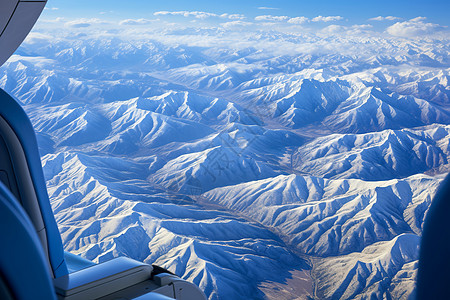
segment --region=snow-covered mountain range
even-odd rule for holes
[[[224,36],[224,32],[197,29],[184,34],[169,32],[170,42],[112,37],[96,39],[85,36],[50,38],[44,35],[28,40],[0,70],[0,86],[20,100],[36,128],[50,197],[66,250],[98,262],[122,255],[162,266],[199,285],[211,299],[361,299],[366,298],[407,299],[414,296],[419,243],[424,219],[433,196],[449,168],[450,150],[450,43],[447,39],[411,40],[399,38],[327,37],[276,32],[260,32],[253,35],[254,46],[191,46],[182,36]],[[289,53],[257,47],[277,41],[300,45]],[[337,46],[334,51],[306,51],[304,45],[325,40]]]

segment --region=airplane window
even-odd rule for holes
[[[443,10],[403,0],[391,5],[385,0],[378,4],[323,1],[318,3],[264,2],[213,4],[202,1],[154,4],[132,0],[105,5],[81,0],[79,4],[49,1],[31,33],[0,69],[0,88],[19,100],[35,129],[49,197],[65,250],[82,258],[68,257],[82,268],[121,256],[160,266],[199,286],[209,299],[405,299],[415,296],[420,244],[424,223],[433,198],[449,169],[450,150],[449,21]],[[1,178],[9,178],[6,171],[0,170]]]

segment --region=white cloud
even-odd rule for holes
[[[369,29],[373,28],[373,25],[367,24],[357,24],[350,26],[345,26],[333,24],[321,29],[320,32],[323,33],[333,35],[338,35],[338,36],[342,34],[349,35],[357,35],[365,33],[367,33]]]
[[[204,19],[212,17],[217,17],[218,15],[213,13],[197,11],[193,11],[195,12],[189,12],[188,14],[195,17],[196,18],[200,19]]]
[[[288,21],[289,23],[294,24],[303,24],[309,22],[309,19],[307,17],[301,16],[302,17],[298,17],[290,18]]]
[[[119,22],[119,25],[146,25],[154,22],[157,20],[152,20],[141,18],[139,19],[126,19]]]
[[[250,47],[257,49],[262,58],[269,53],[276,55],[316,54],[329,53],[370,56],[379,54],[380,52],[389,53],[395,56],[404,52],[404,45],[409,42],[386,33],[382,34],[375,31],[367,30],[371,26],[367,24],[340,26],[345,24],[321,23],[311,23],[316,25],[321,24],[325,26],[314,26],[296,31],[288,25],[288,21],[284,21],[288,28],[283,34],[285,28],[279,25],[284,23],[273,23],[277,26],[265,26],[263,22],[220,19],[222,24],[216,24],[212,27],[202,26],[186,27],[186,23],[177,23],[169,24],[165,22],[156,22],[151,26],[119,26],[118,22],[110,23],[111,27],[101,26],[87,27],[87,30],[78,30],[74,28],[68,28],[64,30],[56,30],[61,27],[50,23],[38,31],[48,33],[51,37],[39,36],[31,36],[29,41],[41,43],[46,39],[50,41],[59,40],[77,41],[80,33],[85,33],[84,39],[102,39],[121,38],[128,42],[147,43],[151,40],[168,45],[182,45],[204,47],[235,49],[246,49]],[[260,33],[263,31],[271,32],[281,27],[280,36],[271,34],[266,35]],[[379,46],[386,41],[390,43],[392,47]],[[112,27],[115,30],[104,30]],[[226,30],[226,34],[222,33]]]
[[[290,18],[286,16],[261,15],[261,16],[254,17],[256,21],[276,22],[287,21],[288,23],[295,24],[302,24],[310,22],[327,22],[338,21],[344,19],[343,17],[339,16],[318,16],[310,20],[309,18],[303,16]]]
[[[224,18],[232,20],[242,20],[246,18],[244,15],[240,14],[228,14],[226,13],[219,16],[222,18]]]
[[[162,16],[168,15],[177,16],[190,17],[194,17],[200,19],[204,19],[212,17],[218,17],[232,20],[236,20],[245,19],[245,16],[240,14],[227,14],[227,13],[219,15],[214,13],[205,12],[199,11],[159,11],[154,13],[155,16],[164,15]]]
[[[26,38],[24,42],[25,43],[31,44],[39,42],[48,41],[53,39],[53,36],[50,35],[37,32],[30,32]]]
[[[109,11],[103,11],[99,12],[100,15],[111,14],[109,13],[113,13],[115,12],[111,10]]]
[[[285,21],[291,18],[287,17],[288,16],[278,16],[266,15],[256,16],[255,19],[257,21],[277,21],[277,22],[281,21]]]
[[[424,21],[428,18],[420,16],[415,18],[414,18],[409,21],[411,22],[415,22]]]
[[[373,34],[373,31],[370,31],[374,26],[370,24],[355,24],[348,28],[347,34],[359,35],[362,34],[366,35],[369,34]]]
[[[60,8],[54,7],[45,7],[44,10],[57,10]]]
[[[422,22],[427,18],[423,17],[418,17],[408,21],[402,22],[398,22],[388,27],[386,31],[390,34],[394,36],[405,37],[415,37],[432,34],[442,30],[444,27],[440,25],[431,23]]]
[[[232,21],[224,23],[221,24],[221,26],[227,29],[239,27],[244,27],[253,25],[255,23],[247,22],[246,22],[238,20],[239,21]]]
[[[363,24],[359,25],[353,25],[352,28],[357,29],[368,29],[373,28],[373,25],[367,24]]]
[[[107,24],[106,22],[96,18],[87,19],[85,18],[80,18],[82,19],[78,19],[70,21],[65,23],[65,26],[76,28],[84,28],[89,27],[93,25],[96,25]]]
[[[329,25],[321,30],[321,32],[327,33],[329,34],[333,34],[341,32],[346,30],[347,28],[343,26],[339,25]]]
[[[315,22],[329,22],[338,21],[344,19],[342,16],[317,16],[310,21]]]
[[[61,17],[58,17],[54,19],[40,19],[40,22],[49,23],[59,23],[64,21],[65,19]]]
[[[279,10],[279,8],[271,7],[266,7],[262,6],[264,7],[258,7],[259,10]]]
[[[218,15],[213,13],[204,12],[198,11],[161,11],[153,13],[155,16],[162,15],[185,16],[183,17],[194,17],[200,19],[205,19],[211,17],[218,17]]]
[[[162,11],[158,11],[154,13],[155,16],[162,15],[177,15],[182,12],[176,12]]]
[[[379,17],[370,18],[369,21],[390,21],[401,20],[401,18],[393,16],[387,16],[385,17],[381,16],[377,16]]]

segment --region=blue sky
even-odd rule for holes
[[[353,0],[342,1],[322,0],[299,0],[295,1],[281,0],[276,1],[236,0],[219,1],[203,0],[167,0],[163,1],[133,0],[120,1],[116,0],[49,0],[37,28],[57,30],[72,34],[85,30],[83,34],[91,36],[95,29],[101,29],[110,33],[114,30],[123,35],[130,34],[125,31],[134,27],[133,35],[138,36],[137,30],[153,30],[157,32],[183,28],[207,28],[231,31],[279,31],[303,34],[351,35],[375,36],[379,35],[412,38],[434,37],[446,39],[450,37],[450,0],[381,0],[375,1]]]
[[[49,0],[46,7],[55,9],[47,9],[45,15],[51,17],[65,17],[69,18],[86,17],[95,17],[101,15],[105,18],[113,19],[128,18],[148,18],[158,11],[201,11],[219,14],[228,13],[236,13],[243,14],[248,18],[253,19],[257,16],[266,14],[291,17],[302,16],[313,18],[319,15],[325,16],[334,15],[341,16],[353,24],[366,22],[370,18],[381,16],[395,16],[406,20],[421,16],[426,17],[428,21],[448,26],[450,25],[450,1],[446,0],[381,0],[375,1],[353,0],[342,1],[330,0],[279,0],[275,1],[237,0],[216,1],[206,0],[169,0],[161,1],[139,0],[128,0],[124,1],[114,0],[79,0],[75,1],[61,0]],[[260,9],[264,7],[273,9]]]

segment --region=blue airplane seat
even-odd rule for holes
[[[42,169],[35,133],[31,123],[21,106],[9,95],[0,88],[0,180],[12,193],[20,203],[31,220],[44,250],[44,253],[51,268],[52,277],[59,277],[67,274],[68,270],[64,258],[64,254],[61,237],[50,204]]]
[[[56,294],[51,281],[51,277],[45,255],[42,250],[39,239],[30,220],[27,215],[14,197],[4,185],[0,182],[0,256],[0,299],[19,299],[23,300],[46,299],[51,300],[56,298]]]
[[[417,278],[416,300],[439,299],[449,299],[450,295],[450,194],[450,174],[445,179],[441,184],[433,200],[426,217],[424,224],[420,249],[419,264]]]

